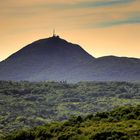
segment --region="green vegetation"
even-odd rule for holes
[[[124,107],[117,108],[110,112],[106,112],[98,113],[95,115],[89,115],[85,117],[77,116],[79,117],[72,118],[67,121],[52,123],[46,125],[40,126],[30,129],[18,131],[4,137],[3,140],[55,140],[139,140],[140,138],[140,104],[139,106],[133,107],[132,106]]]
[[[69,84],[66,82],[39,82],[41,83],[33,82],[25,82],[27,81],[20,82],[4,81],[0,81],[0,137],[1,137],[10,133],[17,130],[25,130],[36,126],[48,124],[48,126],[42,126],[41,129],[45,128],[46,135],[53,135],[46,131],[46,127],[50,130],[48,123],[58,121],[64,121],[73,116],[81,116],[83,120],[83,117],[89,114],[94,114],[97,112],[111,111],[114,108],[121,106],[138,105],[140,102],[140,83],[115,82],[81,82],[74,84]],[[118,128],[116,122],[109,122],[102,123],[98,123],[94,122],[95,124],[104,126],[103,133],[107,131],[109,136],[112,131],[110,132],[111,126],[112,124]],[[88,133],[88,128],[84,127],[84,125],[88,125],[88,121],[80,122],[80,125],[83,125],[79,131],[83,131],[84,135],[79,135],[80,139],[86,139],[86,133]],[[127,128],[129,128],[126,126],[130,124],[134,121],[128,119],[124,126],[123,120],[117,124]],[[61,123],[55,123],[51,124],[51,128],[52,127],[58,124],[58,128],[62,125],[63,127],[63,122]],[[135,123],[134,127],[137,127],[139,121],[135,119],[134,123]],[[75,127],[70,129],[69,135],[74,132]],[[113,132],[117,135],[118,129]],[[113,115],[112,118],[110,116],[109,120],[114,119]],[[60,132],[64,129],[60,128]],[[104,130],[104,129],[109,128],[110,126],[110,129]]]

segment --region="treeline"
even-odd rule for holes
[[[19,82],[7,81],[0,81],[0,136],[4,135],[17,130],[27,128],[31,128],[39,125],[43,125],[49,122],[62,121],[66,120],[71,116],[85,116],[89,114],[94,114],[97,112],[111,111],[114,108],[125,105],[126,106],[132,105],[136,105],[140,103],[140,83],[118,82],[81,82],[73,84],[65,81],[57,82],[33,82],[23,81]]]
[[[140,96],[140,83],[119,82],[81,82],[74,84],[67,83],[66,81],[54,82],[55,81],[49,82],[33,82],[23,81],[19,82],[7,81],[0,81],[0,92],[7,95],[15,95],[15,96],[32,93],[37,94],[41,93],[42,94],[47,92],[51,92],[58,90],[69,90],[69,92],[74,92],[78,93],[80,92],[85,93],[89,95],[92,94],[92,96],[96,97],[101,96],[112,96],[117,95],[117,97],[122,98],[139,98]]]
[[[72,117],[67,121],[51,123],[41,126],[40,126],[30,129],[13,132],[13,133],[4,137],[3,140],[139,140],[140,138],[140,105],[133,107],[134,106],[122,107],[117,108],[112,111],[108,112],[97,113],[94,115],[90,115],[83,117],[80,116],[76,117]]]

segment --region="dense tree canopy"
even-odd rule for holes
[[[97,112],[103,112],[103,113],[96,114],[97,115],[96,119],[102,117],[111,121],[115,119],[119,120],[119,115],[112,112],[112,116],[108,118],[108,114],[104,112],[109,111],[117,107],[125,105],[126,106],[132,105],[136,105],[140,103],[140,83],[116,82],[81,82],[73,84],[69,83],[65,81],[59,82],[30,82],[24,81],[20,82],[4,81],[0,81],[0,137],[14,131],[21,129],[26,129],[56,121],[63,121],[69,118],[73,118],[73,116],[82,116],[77,119],[81,123],[84,116],[91,118],[93,116],[88,114],[94,114]],[[131,119],[136,119],[138,111],[136,114],[123,111],[123,108],[122,111],[126,118]],[[120,111],[120,108],[117,110]]]
[[[139,106],[133,107],[132,106],[124,107],[117,108],[110,112],[106,112],[98,113],[95,115],[89,115],[85,117],[79,117],[81,116],[71,118],[67,121],[59,122],[52,123],[30,129],[13,132],[13,133],[8,135],[3,138],[3,140],[50,140],[48,139],[57,140],[139,140],[140,138],[140,104]]]

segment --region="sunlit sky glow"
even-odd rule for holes
[[[6,58],[13,53],[30,43],[41,38],[46,38],[52,35],[53,28],[56,28],[56,33],[60,35],[60,37],[65,39],[71,42],[79,44],[87,51],[93,56],[98,57],[108,55],[125,56],[132,57],[136,57],[140,58],[140,0],[73,0],[69,1],[63,0],[26,0],[22,1],[14,0],[2,0],[0,4],[0,61]]]

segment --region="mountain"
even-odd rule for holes
[[[92,80],[101,81],[111,81],[109,80],[118,81],[135,81],[140,80],[140,59],[123,57],[107,56],[105,57],[95,58],[89,54],[83,49],[79,45],[70,43],[63,39],[58,36],[54,36],[49,38],[39,40],[32,43],[23,48],[9,57],[5,60],[0,63],[0,80],[13,80],[20,81],[18,80],[41,81],[53,80],[60,81],[66,80],[70,82],[87,81],[94,81]]]

